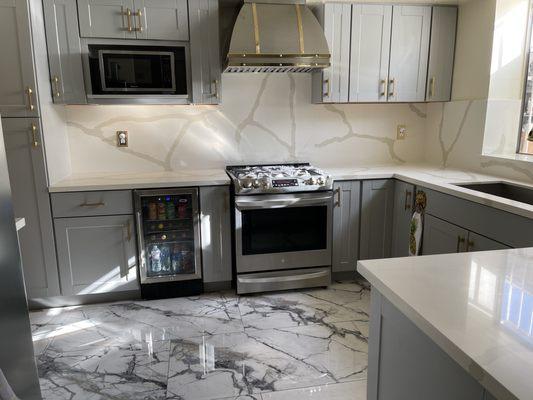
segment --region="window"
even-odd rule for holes
[[[519,147],[518,152],[520,153],[533,155],[533,36],[531,33],[533,21],[533,13],[530,12],[529,23],[529,32],[528,41],[526,49],[527,54],[526,77],[522,110],[521,119],[521,127]]]

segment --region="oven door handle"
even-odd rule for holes
[[[294,207],[320,205],[329,205],[332,200],[332,194],[321,196],[315,196],[307,198],[305,197],[283,198],[276,198],[252,200],[248,199],[235,199],[235,205],[238,210],[265,209]]]

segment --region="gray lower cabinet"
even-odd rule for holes
[[[59,218],[54,219],[57,244],[57,249],[62,295],[83,295],[134,290],[139,288],[137,273],[137,258],[135,240],[135,223],[132,215],[120,215],[116,216]]]
[[[39,117],[39,107],[36,90],[36,78],[34,68],[29,7],[27,0],[0,0],[0,47],[2,51],[2,60],[0,64],[0,114],[2,118],[11,117]]]
[[[225,186],[215,186],[211,187],[200,187],[201,231],[202,262],[203,264],[203,277],[204,283],[227,283],[232,281],[231,231],[229,187]]]
[[[189,40],[189,34],[188,13],[187,0],[134,0],[137,35],[137,39],[166,40],[186,41]]]
[[[219,36],[219,12],[217,0],[189,0],[189,14],[191,63],[194,67],[191,69],[192,79],[192,102],[198,104],[218,104],[220,100],[221,64],[219,52],[220,51]]]
[[[80,33],[81,37],[103,38],[130,39],[136,39],[134,8],[133,0],[78,0],[78,9]]]
[[[26,226],[20,233],[20,243],[25,281],[28,298],[39,298],[59,295],[60,291],[55,250],[55,245],[49,197],[47,187],[46,165],[42,146],[40,122],[38,118],[4,118],[2,122],[15,215],[26,219]]]
[[[428,214],[424,215],[424,223],[422,247],[422,255],[442,254],[462,252],[466,250],[466,242],[468,234],[467,230],[458,226],[445,221]]]
[[[350,271],[355,272],[358,258],[360,217],[360,205],[361,185],[361,181],[340,181],[334,183],[334,194],[335,198],[333,212],[333,226],[332,269],[333,273]]]
[[[45,21],[46,36],[53,103],[72,104],[86,104],[86,97],[82,67],[81,48],[79,33],[77,7],[75,2],[71,0],[43,0],[43,6]]]
[[[377,259],[390,257],[391,251],[393,203],[394,203],[394,180],[389,179],[385,180],[372,180],[364,181],[362,185],[361,219],[360,242],[360,252],[359,259]]]
[[[510,249],[511,247],[473,232],[468,233],[467,243],[466,247],[467,251],[476,251],[497,250]]]
[[[400,257],[409,256],[410,232],[410,226],[414,203],[415,191],[414,185],[397,180],[394,184],[394,206],[393,215],[392,238],[392,242],[391,257]]]

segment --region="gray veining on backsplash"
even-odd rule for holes
[[[456,132],[452,137],[452,139],[448,146],[445,145],[443,134],[443,128],[446,114],[445,111],[447,103],[442,103],[441,119],[440,120],[438,133],[439,141],[440,146],[442,154],[442,166],[447,167],[448,163],[448,159],[450,154],[454,149],[463,131],[464,126],[473,102],[472,100],[468,101]]]

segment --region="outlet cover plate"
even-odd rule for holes
[[[404,140],[407,136],[407,129],[406,125],[398,125],[397,128],[397,140]]]
[[[124,131],[116,131],[117,146],[120,147],[128,147],[128,131],[122,130]]]

